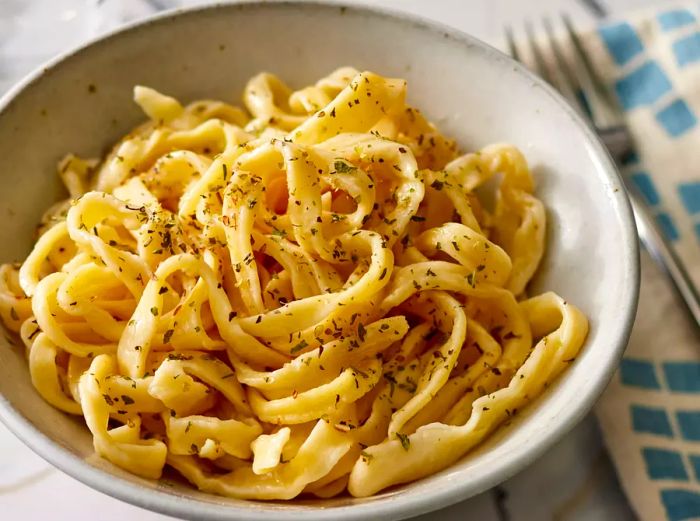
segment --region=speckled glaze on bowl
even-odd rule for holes
[[[581,419],[604,389],[625,347],[635,314],[639,278],[637,236],[624,188],[608,155],[588,126],[550,88],[507,57],[470,36],[412,17],[375,9],[324,4],[287,2],[227,4],[165,14],[126,28],[60,58],[31,75],[0,100],[0,237],[2,262],[23,259],[31,247],[34,227],[44,209],[63,195],[55,174],[55,162],[69,150],[84,156],[96,156],[144,117],[131,101],[132,85],[146,84],[186,101],[202,97],[237,101],[247,78],[262,70],[274,71],[293,86],[303,86],[343,64],[408,79],[410,100],[467,150],[500,141],[512,142],[523,150],[535,171],[538,195],[548,208],[548,250],[532,291],[552,289],[582,308],[591,320],[591,332],[579,358],[547,392],[509,425],[456,464],[431,477],[364,499],[342,498],[272,503],[236,500],[205,494],[176,482],[153,482],[130,475],[93,454],[91,436],[81,420],[60,413],[42,400],[31,385],[23,350],[0,339],[0,419],[23,441],[52,464],[90,486],[124,501],[179,517],[205,520],[320,520],[399,519],[434,510],[472,496],[510,477],[543,453]]]

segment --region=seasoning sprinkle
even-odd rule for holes
[[[401,433],[396,433],[396,435],[400,442],[404,450],[408,451],[410,448],[410,441],[409,436]]]

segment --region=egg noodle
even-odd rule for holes
[[[453,463],[534,399],[576,356],[588,331],[584,314],[552,292],[528,298],[525,291],[545,248],[545,210],[533,193],[533,180],[523,155],[513,146],[495,145],[464,155],[415,109],[405,104],[406,82],[342,67],[312,86],[293,92],[273,74],[261,73],[250,80],[243,95],[247,112],[222,102],[205,100],[186,105],[146,87],[135,87],[135,99],[151,120],[132,131],[100,162],[68,155],[58,167],[71,198],[51,208],[43,218],[38,240],[23,265],[3,265],[0,272],[0,316],[7,327],[20,335],[27,350],[32,383],[44,399],[62,411],[84,417],[99,455],[140,477],[159,478],[167,464],[203,491],[239,498],[290,499],[305,493],[327,498],[347,491],[358,498],[435,473]],[[492,178],[499,185],[491,208],[474,192]]]

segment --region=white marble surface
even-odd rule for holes
[[[419,518],[432,520],[535,521],[544,520],[567,521],[608,520],[625,521],[634,519],[620,488],[603,446],[594,418],[590,416],[546,455],[528,469],[497,488],[450,508]],[[146,15],[158,9],[204,3],[190,0],[0,0],[0,94],[32,69],[50,57],[131,19]],[[77,520],[98,518],[102,521],[129,519],[151,521],[173,519],[131,506],[95,491],[58,471],[35,455],[0,424],[0,520]],[[543,16],[569,12],[580,27],[595,24],[595,19],[582,0],[539,0],[375,0],[374,3],[426,16],[471,33],[497,46],[502,45],[502,27],[507,24],[520,28],[526,19],[536,21]],[[597,0],[615,14],[651,4],[655,0]]]

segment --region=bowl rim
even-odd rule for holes
[[[584,417],[604,390],[617,367],[628,341],[634,321],[639,297],[640,265],[637,230],[628,198],[622,189],[616,211],[623,238],[622,252],[625,274],[624,293],[621,298],[625,306],[619,327],[609,339],[610,355],[603,362],[596,381],[580,393],[577,407],[569,408],[557,424],[529,446],[513,452],[509,459],[496,461],[482,477],[478,484],[465,484],[455,480],[427,495],[422,494],[376,497],[364,503],[325,508],[317,508],[306,505],[285,505],[290,509],[280,510],[279,504],[255,502],[251,508],[211,503],[183,497],[161,490],[150,490],[92,465],[56,443],[16,410],[4,396],[0,393],[0,421],[32,450],[55,467],[88,486],[112,497],[143,508],[176,517],[212,520],[228,520],[257,521],[279,516],[287,520],[322,521],[340,519],[347,521],[371,518],[402,519],[442,508],[469,498],[505,480],[524,468],[546,452]],[[234,0],[198,6],[170,9],[130,22],[96,37],[47,61],[33,70],[0,97],[0,116],[11,106],[19,94],[56,67],[87,49],[133,32],[183,16],[221,9],[257,10],[274,9],[321,9],[367,15],[398,21],[478,49],[488,57],[504,59],[514,71],[543,90],[568,116],[585,138],[595,165],[611,184],[623,186],[620,175],[607,150],[589,124],[549,85],[517,62],[490,45],[467,33],[421,16],[383,7],[322,0],[284,0],[267,3],[254,0]]]

